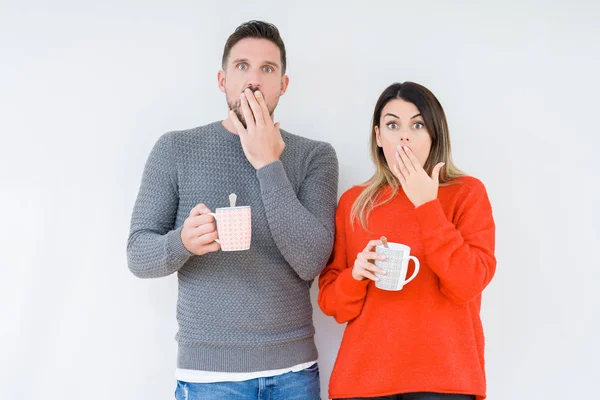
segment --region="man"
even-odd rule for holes
[[[273,113],[288,84],[285,47],[276,26],[260,21],[250,21],[239,26],[226,42],[217,85],[226,95],[229,112],[225,120],[189,130],[167,133],[159,138],[148,159],[133,212],[127,250],[129,268],[137,277],[154,278],[178,272],[179,292],[177,319],[179,324],[176,399],[319,399],[319,378],[309,289],[313,280],[325,266],[333,245],[337,197],[338,165],[335,152],[329,144],[300,137],[279,129],[279,123],[273,123]],[[209,214],[214,208],[228,206],[228,195],[237,194],[237,206],[251,206],[252,237],[249,251],[221,252],[214,218]]]

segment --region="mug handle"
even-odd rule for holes
[[[208,214],[214,217],[214,218],[216,222],[217,217],[217,214],[215,213],[211,213],[213,212],[209,213]],[[218,242],[217,243],[221,244],[220,240],[218,238],[214,240],[216,241],[214,242]],[[217,232],[218,234],[218,231]]]
[[[415,265],[415,269],[411,277],[404,282],[403,285],[404,285],[412,281],[416,276],[419,271],[420,267],[420,263],[418,259],[414,256],[409,256],[409,260],[411,259],[414,261]]]

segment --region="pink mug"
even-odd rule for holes
[[[215,218],[217,230],[219,238],[216,240],[221,246],[221,251],[240,251],[249,249],[251,241],[251,210],[250,206],[242,206],[238,207],[233,207],[217,208],[214,213],[209,213]]]

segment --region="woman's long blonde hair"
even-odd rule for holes
[[[362,184],[366,187],[354,202],[350,215],[350,221],[352,226],[357,218],[364,229],[368,230],[367,223],[369,215],[376,207],[390,202],[400,189],[399,181],[393,174],[386,161],[383,150],[377,144],[375,128],[380,125],[382,110],[389,101],[399,99],[412,103],[417,107],[423,118],[425,126],[432,140],[431,149],[424,168],[430,176],[434,166],[441,162],[445,163],[440,172],[439,181],[441,186],[450,184],[452,180],[465,174],[453,164],[451,157],[451,148],[446,117],[443,109],[440,103],[433,93],[423,86],[413,82],[393,83],[383,91],[376,104],[373,116],[370,141],[370,149],[371,157],[376,167],[375,173],[368,181]],[[388,186],[392,189],[391,195],[381,199],[382,189]]]

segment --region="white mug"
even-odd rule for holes
[[[388,249],[382,245],[376,246],[376,253],[386,256],[386,260],[376,260],[375,265],[384,270],[387,274],[374,273],[379,280],[375,282],[375,286],[380,289],[394,291],[398,291],[414,279],[419,271],[420,265],[419,260],[414,256],[410,256],[410,247],[403,244],[388,242]],[[406,280],[409,262],[412,258],[415,264],[415,269],[412,275]]]

